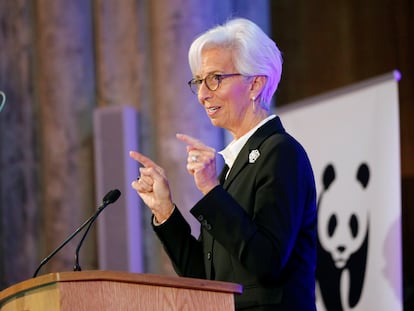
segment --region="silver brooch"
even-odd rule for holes
[[[255,149],[256,150],[252,150],[249,155],[249,163],[255,163],[255,161],[259,158],[260,154],[259,150]]]

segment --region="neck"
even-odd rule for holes
[[[269,112],[262,109],[259,110],[261,111],[259,111],[253,115],[251,119],[245,119],[245,121],[242,126],[237,129],[236,131],[232,131],[230,132],[234,139],[237,140],[259,124],[262,121],[270,115]]]

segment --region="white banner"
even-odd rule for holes
[[[402,272],[400,150],[398,94],[398,71],[339,90],[283,107],[277,110],[287,131],[300,141],[307,151],[313,165],[318,196],[318,256],[317,279],[317,305],[319,311],[328,310],[402,310]]]

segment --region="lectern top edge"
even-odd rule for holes
[[[64,272],[52,273],[36,277],[16,284],[0,292],[0,306],[9,298],[27,290],[48,285],[52,283],[69,282],[108,281],[126,283],[134,283],[144,285],[181,288],[197,290],[210,291],[237,294],[242,294],[242,286],[238,284],[200,279],[172,276],[149,274],[143,274],[113,271],[105,271],[93,270],[95,271]]]

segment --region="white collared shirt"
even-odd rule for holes
[[[229,168],[226,178],[227,178],[228,174],[241,150],[248,140],[256,131],[259,128],[270,120],[276,117],[274,114],[269,116],[263,120],[253,128],[237,140],[234,140],[222,150],[217,153],[221,154],[223,157],[225,162]]]

